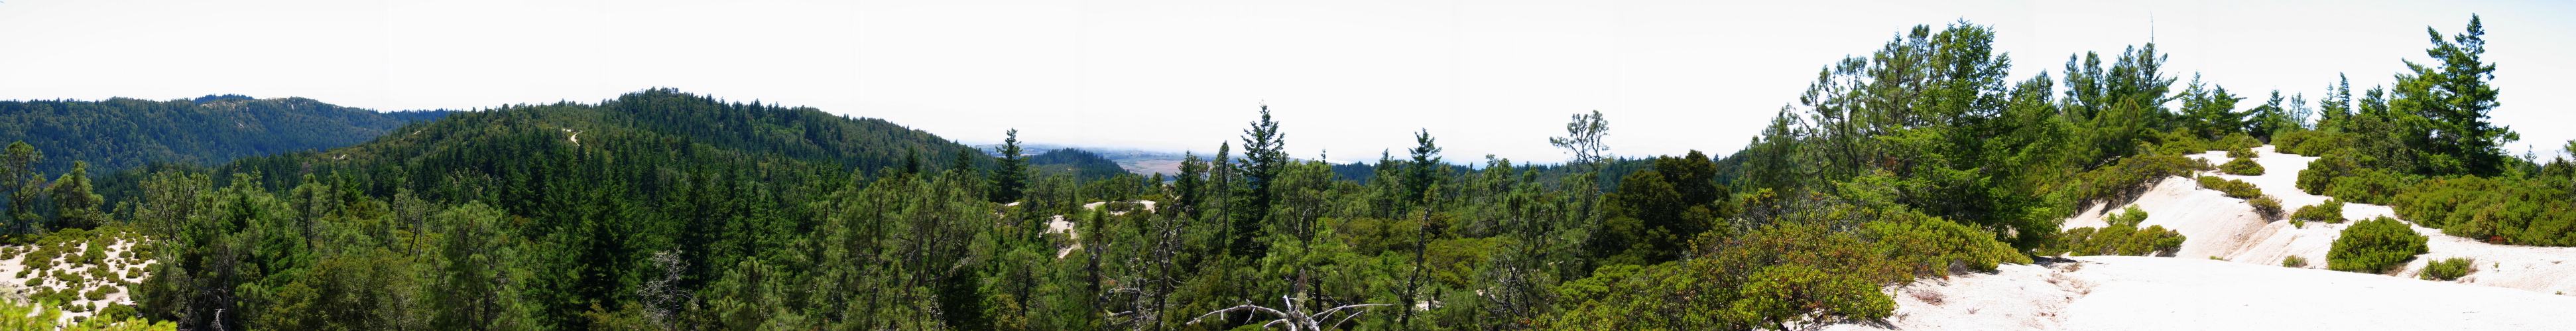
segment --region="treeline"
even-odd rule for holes
[[[2520,138],[2509,128],[2487,122],[2487,113],[2498,106],[2498,90],[2490,84],[2497,66],[2482,59],[2484,29],[2474,17],[2462,33],[2450,35],[2427,29],[2434,46],[2426,51],[2434,63],[2407,63],[2409,71],[2398,74],[2394,86],[2369,88],[2356,100],[2347,84],[2332,85],[2334,94],[2324,100],[2322,116],[2314,130],[2284,134],[2274,140],[2282,151],[2320,157],[2299,174],[2298,188],[2311,194],[2330,195],[2345,201],[2392,205],[2402,218],[2422,226],[2442,229],[2444,233],[2498,244],[2576,246],[2576,164],[2557,156],[2544,163],[2529,154],[2515,158],[2502,145]],[[2563,147],[2566,152],[2576,155],[2576,140]]]
[[[1079,181],[1095,181],[1119,176],[1129,173],[1117,163],[1098,154],[1076,148],[1062,148],[1027,157],[1025,161],[1037,174],[1069,174]]]
[[[70,170],[74,160],[88,162],[93,170],[103,173],[139,167],[158,162],[213,166],[244,157],[349,146],[383,135],[407,123],[438,119],[451,111],[378,112],[365,109],[342,107],[302,98],[256,99],[238,95],[210,96],[201,98],[159,101],[119,98],[97,101],[58,100],[0,101],[0,141],[21,141],[45,148],[46,155],[31,166],[37,172],[59,174]]]
[[[2042,253],[2167,254],[2186,239],[2157,228],[2135,229],[2143,213],[2123,214],[2114,228],[2065,234],[2057,222],[2085,205],[2136,193],[2154,180],[2212,169],[2180,155],[2261,145],[2302,146],[2369,116],[2306,111],[2300,97],[2237,111],[2240,96],[2196,81],[2178,88],[2152,43],[2106,60],[2092,53],[2071,57],[2063,73],[2010,80],[2008,57],[1992,49],[1994,30],[1963,22],[1945,27],[1917,26],[1868,56],[1838,61],[1745,150],[1720,158],[1702,154],[1613,158],[1602,113],[1576,114],[1552,144],[1574,156],[1562,166],[1533,166],[1490,157],[1473,169],[1452,164],[1430,131],[1417,132],[1411,148],[1361,168],[1288,156],[1286,128],[1263,109],[1238,140],[1220,143],[1213,155],[1188,154],[1174,177],[1048,172],[1020,151],[1012,131],[998,159],[919,131],[804,109],[733,103],[656,88],[596,104],[519,105],[409,125],[365,145],[245,159],[214,168],[173,167],[134,175],[131,197],[118,200],[94,221],[145,229],[156,264],[136,292],[142,316],[192,329],[711,329],[1226,330],[1286,323],[1305,329],[1776,329],[1890,317],[1896,301],[1880,289],[1927,277],[1988,270]],[[2412,167],[2367,162],[2359,169],[2425,176],[2476,176],[2491,148],[2406,146]],[[2398,92],[2387,114],[2430,102]],[[2500,177],[2543,167],[2499,160]]]

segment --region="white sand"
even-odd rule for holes
[[[1820,327],[1826,330],[2474,330],[2576,330],[2576,319],[2567,318],[2566,312],[2576,311],[2576,297],[2369,274],[2275,267],[2201,259],[2112,256],[2080,257],[2051,267],[2009,264],[1994,274],[1972,274],[1944,281],[1926,281],[1897,291],[1898,316],[1888,320],[1891,325],[1841,324]],[[1921,291],[1942,293],[1943,304],[1931,304],[1910,293]]]
[[[33,288],[25,284],[29,279],[44,278],[40,285],[58,290],[76,290],[84,293],[102,287],[113,287],[118,289],[117,293],[105,294],[101,300],[89,300],[84,297],[69,303],[77,305],[90,305],[113,304],[133,305],[132,290],[107,279],[87,278],[80,284],[67,284],[49,275],[52,271],[77,273],[89,278],[88,270],[97,266],[65,263],[82,253],[79,249],[53,259],[52,268],[42,271],[30,272],[24,277],[18,277],[19,272],[28,268],[25,259],[32,247],[24,245],[12,245],[5,248],[23,251],[5,260],[0,260],[0,290],[5,290],[7,299],[26,303],[29,295],[35,294]],[[129,269],[139,267],[148,271],[154,261],[147,259],[128,259],[120,256],[125,252],[132,249],[135,242],[119,239],[105,250],[107,257],[100,262],[113,269],[107,270],[129,283],[141,283],[147,275],[141,272],[127,273]],[[64,311],[57,322],[67,326],[73,319],[95,315],[97,310],[80,312]],[[79,246],[83,251],[88,247],[86,243]]]
[[[2283,220],[2262,220],[2240,199],[2228,198],[2213,190],[2199,189],[2195,179],[2174,177],[2162,181],[2132,202],[2151,215],[2141,226],[2161,225],[2189,237],[2176,257],[2190,259],[2214,257],[2246,263],[2278,267],[2287,256],[2301,256],[2310,263],[2306,268],[2323,269],[2332,243],[2351,223],[2331,224],[2310,222],[2303,229]],[[2459,257],[2475,258],[2477,271],[2457,282],[2520,289],[2549,294],[2576,292],[2576,262],[2576,247],[2548,247],[2497,245],[2441,234],[2438,229],[2418,227],[2414,230],[2428,237],[2429,253],[2419,256],[2396,275],[2413,277],[2431,260]],[[2321,203],[2329,197],[2306,194],[2295,187],[2297,173],[2316,157],[2274,153],[2270,145],[2254,149],[2260,154],[2255,160],[2266,168],[2266,174],[2254,176],[2212,174],[2253,184],[2284,203],[2284,218],[2298,207]],[[2344,207],[2344,217],[2355,221],[2384,216],[2395,217],[2392,207],[2348,202]],[[2096,204],[2080,215],[2066,221],[2065,228],[2104,226],[2103,213],[2119,210],[2114,206]],[[2226,162],[2224,151],[2193,155],[2210,159],[2214,163]]]
[[[1043,233],[1055,233],[1060,232],[1068,234],[1068,239],[1073,239],[1075,243],[1059,250],[1058,259],[1064,258],[1074,251],[1081,248],[1079,241],[1079,232],[1075,231],[1075,224],[1063,215],[1053,215],[1047,223],[1048,229]],[[1154,211],[1156,201],[1146,200],[1137,200],[1129,202],[1139,203],[1144,211],[1150,212]],[[1104,205],[1109,202],[1093,202],[1082,205],[1084,209],[1089,210]],[[1109,215],[1122,215],[1126,213],[1122,211],[1112,211]]]
[[[2073,262],[2048,265],[2003,265],[1997,273],[1928,280],[1890,290],[1898,299],[1898,314],[1885,325],[1852,323],[1822,326],[1830,330],[2158,330],[2181,329],[2270,330],[2576,330],[2576,295],[2576,255],[2576,248],[2497,245],[2441,234],[2438,229],[2414,228],[2429,238],[2429,251],[2392,276],[2322,270],[2332,243],[2349,224],[2307,223],[2304,228],[2258,216],[2248,204],[2199,187],[2193,178],[2173,177],[2161,181],[2132,201],[2095,205],[2065,223],[2066,228],[2104,226],[2103,216],[2133,203],[2151,214],[2140,226],[2165,226],[2189,237],[2175,258],[2107,256],[2071,258]],[[2295,189],[2296,174],[2315,158],[2273,152],[2268,146],[2256,149],[2266,174],[2253,176],[2215,175],[2250,182],[2284,203],[2283,219],[2298,207],[2322,203],[2327,197],[2306,194]],[[2453,257],[2476,258],[2475,272],[2455,282],[2415,280],[2428,261]],[[2388,206],[2346,203],[2344,217],[2354,220],[2396,215]],[[2302,269],[2279,266],[2287,256],[2303,256],[2310,264]],[[2220,164],[2228,160],[2222,151],[2196,155]]]

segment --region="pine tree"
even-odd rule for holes
[[[992,181],[995,186],[991,194],[990,200],[997,203],[1007,203],[1020,200],[1024,193],[1028,178],[1027,167],[1017,135],[1017,129],[1006,130],[1006,138],[1003,145],[996,151],[1002,154],[992,175]]]
[[[0,154],[0,187],[9,191],[8,226],[9,233],[31,233],[35,222],[39,220],[35,205],[43,193],[44,177],[36,171],[35,165],[42,160],[44,154],[30,145],[20,141],[8,145],[5,154]]]
[[[2427,31],[2433,46],[2425,52],[2439,63],[2430,66],[2407,61],[2410,72],[2397,75],[2397,84],[2392,90],[2391,110],[2408,116],[2403,122],[2418,129],[2413,134],[2422,134],[2416,147],[2428,174],[2494,176],[2505,170],[2510,158],[2502,148],[2505,143],[2518,140],[2520,136],[2508,127],[2488,123],[2488,112],[2498,106],[2498,90],[2488,82],[2494,79],[2495,64],[2484,62],[2481,57],[2484,52],[2483,28],[2479,18],[2474,15],[2463,33],[2445,38],[2438,30],[2428,27]]]
[[[87,162],[75,161],[73,169],[56,180],[52,188],[51,197],[55,203],[57,220],[52,226],[59,228],[92,228],[106,223],[106,216],[100,209],[105,197],[93,193],[91,181],[87,177]]]

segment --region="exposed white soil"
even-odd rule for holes
[[[2266,220],[2240,199],[2229,198],[2216,191],[2198,188],[2196,179],[2173,177],[2160,182],[2132,202],[2151,216],[2139,226],[2164,226],[2188,237],[2176,257],[2188,259],[2218,258],[2243,263],[2279,266],[2287,256],[2301,256],[2309,262],[2304,268],[2324,269],[2332,243],[2351,222],[2336,224],[2309,222],[2301,228],[2284,219]],[[2413,277],[2433,260],[2461,257],[2476,259],[2475,272],[2457,282],[2468,284],[2520,289],[2549,294],[2576,292],[2576,262],[2576,247],[2550,247],[2498,245],[2442,234],[2440,230],[2415,226],[2415,231],[2428,237],[2428,254],[2420,255],[2395,275]],[[2317,158],[2273,152],[2271,145],[2253,149],[2259,154],[2255,160],[2268,171],[2262,175],[2248,176],[2208,174],[2252,183],[2284,204],[2283,218],[2298,207],[2322,203],[2329,197],[2307,194],[2295,188],[2297,173]],[[2096,204],[2063,225],[2067,228],[2104,226],[2104,213],[2117,211],[2126,205]],[[2343,206],[2345,218],[2356,221],[2384,216],[2397,217],[2390,206],[2348,203]],[[2219,163],[2227,161],[2224,151],[2193,155]]]
[[[1969,274],[1945,280],[1929,280],[1892,290],[1900,307],[1885,323],[1850,323],[1820,326],[1824,330],[2466,330],[2576,330],[2576,322],[2564,313],[2576,310],[2576,297],[2380,275],[2258,265],[2201,259],[2088,255],[2046,265],[2006,265],[1993,274]]]
[[[2438,229],[2414,227],[2428,239],[2428,251],[2389,276],[2324,270],[2332,243],[2349,224],[2307,223],[2302,228],[2284,219],[2298,207],[2322,203],[2327,197],[2307,194],[2295,188],[2297,173],[2315,158],[2274,152],[2267,146],[2254,149],[2267,173],[2251,176],[2208,174],[2252,183],[2285,205],[2281,215],[2262,216],[2243,201],[2198,187],[2194,178],[2172,177],[2158,182],[2133,199],[2096,204],[2063,224],[2065,228],[2105,226],[2104,215],[2134,204],[2151,215],[2139,226],[2164,226],[2188,237],[2174,257],[2087,256],[2034,265],[2002,265],[1997,272],[1927,280],[1888,290],[1898,299],[1897,315],[1881,323],[1849,323],[1819,326],[1832,330],[2576,330],[2576,295],[2576,248],[2497,245],[2442,234]],[[2455,282],[2415,279],[2429,261],[2455,257],[2475,258],[2474,272]],[[2343,216],[2355,221],[2396,214],[2389,206],[2346,203]],[[2309,265],[2295,268],[2280,266],[2285,257],[2302,256]],[[2223,151],[2194,155],[2220,164],[2229,160]]]
[[[92,268],[107,268],[102,272],[120,279],[126,284],[142,282],[148,275],[142,270],[149,270],[154,261],[147,259],[129,259],[121,256],[132,249],[135,242],[117,238],[115,243],[105,249],[106,257],[101,259],[101,266],[69,262],[77,257],[92,243],[81,244],[79,251],[73,251],[53,259],[51,268],[20,274],[30,267],[25,263],[32,247],[25,245],[0,246],[13,252],[6,260],[0,260],[0,289],[9,300],[26,303],[35,292],[34,286],[27,285],[30,279],[44,279],[35,285],[59,290],[76,290],[83,294],[104,287],[116,288],[115,293],[104,294],[100,300],[91,300],[81,295],[64,306],[81,305],[92,307],[81,312],[63,311],[57,321],[58,325],[69,325],[76,319],[85,318],[96,314],[98,308],[111,304],[134,305],[131,295],[132,289],[112,279],[95,278]],[[53,275],[59,273],[79,274],[85,279],[77,284],[67,283]]]
[[[1058,258],[1060,259],[1065,257],[1075,250],[1080,249],[1079,233],[1073,228],[1077,225],[1062,215],[1054,215],[1045,223],[1048,228],[1044,233],[1066,233],[1075,244],[1059,249]],[[1130,201],[1140,204],[1143,210],[1149,212],[1154,211],[1155,201],[1147,200]],[[1093,202],[1082,205],[1085,210],[1095,209],[1109,202]],[[1112,211],[1109,215],[1125,215],[1125,211]]]

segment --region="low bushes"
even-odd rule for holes
[[[2361,221],[2343,231],[2333,244],[2328,256],[2328,269],[2339,271],[2381,273],[2403,264],[2414,256],[2428,252],[2427,238],[2414,232],[2410,227],[2399,221],[2384,216],[2374,219]]]
[[[2304,257],[2293,255],[2285,257],[2282,263],[2282,266],[2296,268],[2308,266],[2308,262]]]
[[[2227,157],[2234,158],[2241,160],[2260,156],[2247,147],[2240,146],[2227,150]]]
[[[2459,178],[2424,180],[2389,199],[2397,215],[2432,228],[2442,229],[2447,234],[2498,243],[2563,246],[2576,244],[2576,204],[2567,200],[2572,196],[2567,190],[2536,180],[2463,177]]]
[[[2342,208],[2345,203],[2335,199],[2329,199],[2320,204],[2304,206],[2291,215],[2291,219],[2300,221],[2309,222],[2341,223],[2348,220],[2343,217]]]
[[[2425,269],[2418,275],[2419,279],[2449,281],[2455,280],[2475,271],[2473,267],[2475,260],[2468,258],[2449,258],[2428,263]]]
[[[2350,133],[2318,131],[2309,130],[2285,133],[2275,136],[2272,141],[2275,152],[2301,155],[2306,156],[2319,156],[2327,154],[2336,149],[2347,147],[2357,140],[2358,135]]]
[[[2253,208],[2267,222],[2271,220],[2276,219],[2281,215],[2284,209],[2280,201],[2274,198],[2266,196],[2267,197],[2259,197],[2246,200],[2247,204]]]
[[[2058,235],[2050,245],[2041,248],[2039,253],[2043,255],[2074,255],[2079,256],[2096,255],[2163,256],[2173,256],[2187,238],[2175,231],[2156,226],[2140,229],[2136,225],[2147,218],[2148,214],[2133,205],[2125,208],[2123,212],[2105,217],[2109,225],[2101,228],[2079,228],[2069,229]]]
[[[2220,191],[2230,197],[2244,199],[2258,198],[2264,196],[2261,190],[2252,184],[2240,180],[2228,179],[2212,176],[2203,176],[2198,178],[2199,187]]]
[[[2074,200],[2090,200],[2110,197],[2126,191],[2142,188],[2155,180],[2176,176],[2188,176],[2200,171],[2212,169],[2205,161],[2174,155],[2145,155],[2123,158],[2113,165],[2077,174],[2068,192],[2075,194]]]
[[[2221,178],[2214,176],[2203,176],[2198,179],[2199,187],[2220,191],[2229,197],[2247,199],[2247,203],[2267,220],[2278,217],[2283,210],[2279,201],[2266,195],[2257,187],[2252,184],[2238,180]]]
[[[2247,157],[2238,157],[2217,167],[2221,172],[2236,175],[2261,175],[2266,172],[2265,168],[2258,163]]]

